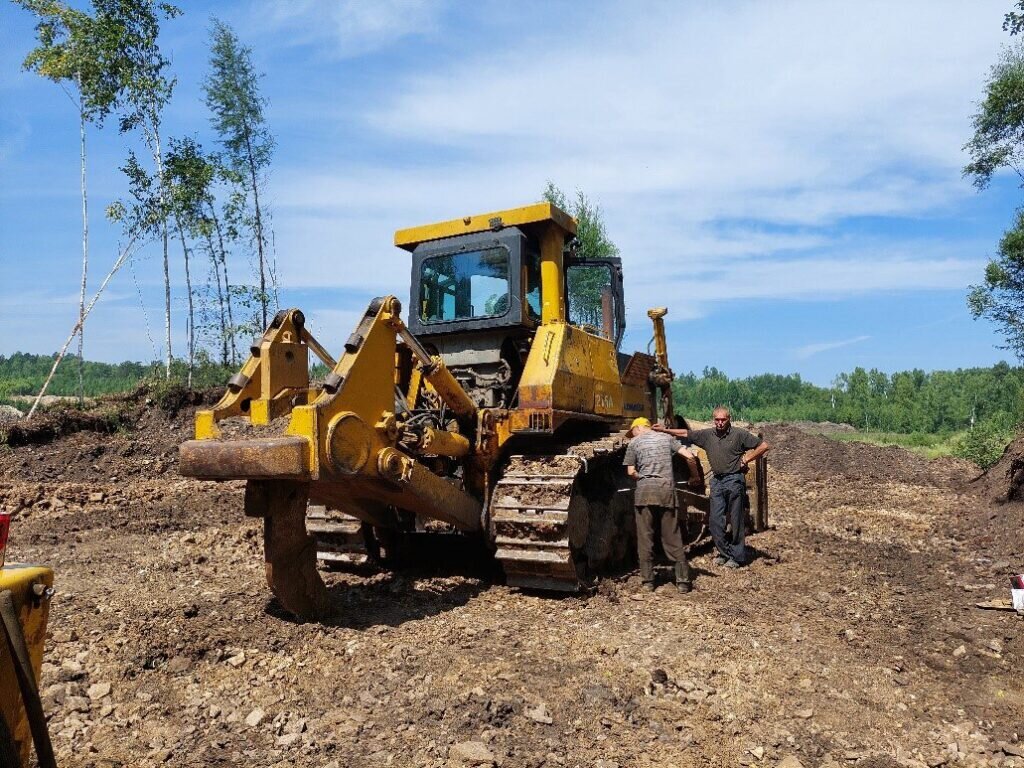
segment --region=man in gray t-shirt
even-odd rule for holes
[[[769,450],[769,444],[749,431],[732,425],[729,409],[720,406],[713,411],[714,428],[695,430],[654,428],[664,435],[686,439],[706,451],[713,474],[711,484],[709,526],[714,543],[719,553],[715,563],[731,568],[739,568],[748,561],[745,546],[745,512],[746,492],[745,475],[748,466]]]
[[[685,593],[691,591],[692,583],[675,497],[675,480],[672,460],[675,453],[683,456],[692,466],[691,477],[698,478],[695,459],[692,453],[671,436],[653,431],[649,419],[639,418],[633,421],[631,431],[632,438],[627,448],[623,463],[629,476],[636,480],[635,505],[639,566],[643,587],[651,592],[655,588],[653,563],[655,526],[660,528],[663,549],[668,557],[675,562],[675,582],[679,591]]]

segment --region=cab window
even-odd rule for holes
[[[615,297],[612,288],[612,277],[610,265],[602,264],[571,265],[566,272],[569,322],[590,332],[614,341],[616,337],[616,316]]]
[[[499,316],[505,314],[509,307],[509,252],[503,248],[491,248],[483,250],[444,255],[425,259],[422,263],[420,277],[420,320],[429,323]]]

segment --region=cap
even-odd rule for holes
[[[630,432],[632,432],[638,427],[651,427],[651,423],[650,420],[644,417],[638,417],[631,422]]]

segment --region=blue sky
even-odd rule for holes
[[[1000,29],[1006,2],[620,2],[245,2],[181,3],[185,15],[165,25],[163,44],[179,80],[164,126],[168,135],[193,135],[211,149],[214,143],[199,86],[207,68],[209,17],[216,12],[253,50],[277,147],[266,195],[272,211],[282,304],[301,307],[328,348],[339,348],[372,295],[408,295],[409,256],[390,244],[397,228],[536,201],[548,178],[569,192],[579,187],[603,207],[609,233],[623,252],[627,296],[626,349],[644,348],[650,335],[646,308],[667,304],[671,363],[678,372],[715,366],[734,376],[797,372],[820,385],[857,365],[890,371],[987,365],[1007,357],[991,324],[971,320],[964,300],[1020,200],[1020,190],[1006,177],[980,195],[960,175],[972,115],[989,67],[1008,38]],[[0,352],[54,352],[76,320],[80,249],[77,122],[73,106],[57,86],[19,68],[34,39],[32,17],[9,3],[0,5]],[[161,278],[158,249],[149,245],[114,280],[86,326],[86,357],[100,360],[153,359],[162,356]],[[101,217],[106,204],[127,194],[119,168],[133,139],[118,135],[114,121],[90,132],[91,286],[96,287],[116,255],[119,232]],[[175,264],[175,354],[184,351],[184,277]],[[238,253],[233,270],[249,270],[249,255]]]

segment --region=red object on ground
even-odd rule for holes
[[[5,551],[8,538],[11,517],[10,513],[6,513],[0,512],[0,567],[3,567],[5,559]]]

